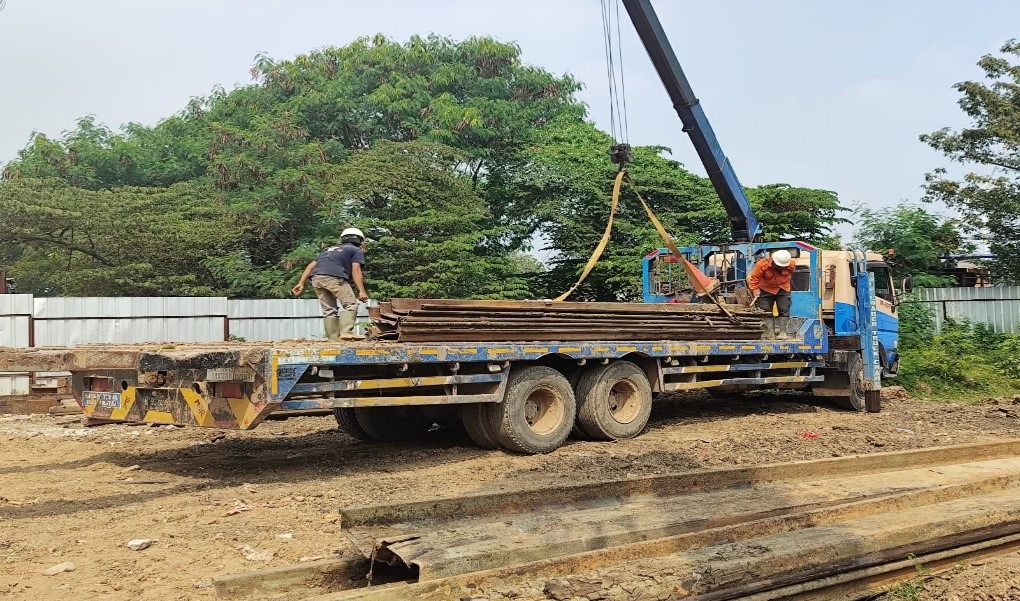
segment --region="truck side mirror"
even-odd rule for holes
[[[903,294],[907,294],[911,293],[913,288],[912,279],[912,275],[907,275],[902,279],[901,284],[901,291]]]

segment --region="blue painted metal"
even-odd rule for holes
[[[494,393],[465,395],[443,394],[430,395],[410,394],[399,396],[369,397],[327,397],[296,399],[288,399],[281,402],[279,407],[283,410],[299,410],[368,407],[438,405],[476,403],[496,403],[502,401],[502,389]]]
[[[732,372],[735,371],[752,371],[776,369],[817,368],[826,366],[824,362],[790,362],[790,364],[782,363],[756,363],[701,366],[689,366],[665,367],[661,369],[663,374],[694,373],[704,374]]]
[[[268,365],[275,366],[276,374],[274,379],[269,366],[270,397],[278,403],[293,394],[298,381],[313,365],[341,369],[345,365],[439,364],[481,362],[500,364],[516,361],[534,361],[551,354],[575,360],[620,358],[633,354],[649,357],[700,357],[707,356],[730,357],[762,355],[806,355],[820,358],[828,351],[828,343],[821,320],[805,318],[796,340],[784,341],[763,340],[670,342],[666,341],[621,342],[600,341],[545,344],[523,343],[453,343],[441,344],[381,343],[323,349],[319,348],[296,349],[284,348],[272,350]]]
[[[772,251],[782,249],[794,250],[800,255],[796,260],[798,266],[808,266],[810,270],[806,289],[792,291],[791,317],[819,318],[821,308],[820,273],[820,251],[813,246],[802,243],[785,241],[786,242],[750,243],[723,245],[706,245],[680,248],[680,253],[706,273],[725,281],[736,282],[735,287],[745,287],[744,283],[757,261],[767,256]],[[675,297],[671,294],[664,294],[657,290],[654,280],[654,270],[671,264],[672,258],[668,249],[661,248],[644,256],[642,268],[643,288],[643,301],[649,303],[668,303]],[[717,267],[712,264],[712,257],[732,253],[733,258],[730,270],[723,274],[716,274]]]
[[[878,391],[881,387],[881,376],[878,322],[874,291],[874,274],[867,270],[867,262],[865,254],[855,252],[855,275],[857,298],[857,322],[860,330],[865,388]]]
[[[358,380],[337,380],[295,384],[291,390],[291,394],[304,394],[364,390],[379,390],[406,389],[441,386],[451,386],[461,384],[496,383],[504,380],[505,374],[501,373],[484,374],[425,377],[389,378]]]
[[[834,330],[836,335],[858,335],[857,314],[857,307],[853,304],[848,303],[834,302]]]
[[[649,0],[623,0],[624,5],[641,40],[670,98],[690,137],[711,181],[723,204],[729,217],[733,241],[745,241],[757,239],[762,234],[762,228],[753,213],[750,203],[736,174],[716,137],[709,121],[681,67],[666,35]]]
[[[898,336],[898,318],[881,311],[876,311],[877,323],[877,332],[881,351],[884,356],[884,365],[891,365],[896,359],[898,353],[896,352]]]

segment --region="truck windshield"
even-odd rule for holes
[[[877,264],[873,263],[868,265],[868,271],[874,274],[875,288],[875,293],[877,297],[882,298],[891,302],[895,301],[895,293],[892,284],[890,269],[886,264]]]

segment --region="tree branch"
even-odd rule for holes
[[[113,267],[114,263],[101,255],[97,252],[73,243],[66,242],[62,240],[42,236],[26,235],[22,235],[18,237],[24,242],[39,242],[52,244],[65,249],[82,253],[92,258],[106,266]]]

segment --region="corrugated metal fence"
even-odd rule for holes
[[[31,346],[32,340],[31,334],[33,307],[33,297],[29,295],[5,295],[0,295],[0,345],[17,348],[25,348]],[[0,395],[25,394],[29,392],[30,374],[24,373],[0,373]]]
[[[196,342],[222,341],[235,337],[251,341],[323,339],[323,331],[318,301],[313,299],[233,300],[220,297],[159,297],[143,298],[99,297],[73,298],[35,298],[31,295],[0,295],[0,346],[19,348],[49,346],[70,346],[89,343]],[[29,393],[30,374],[0,373],[0,395]],[[367,320],[367,307],[362,305],[358,321]]]
[[[1020,333],[1020,286],[1002,286],[1000,287],[968,288],[945,288],[919,289],[916,295],[920,301],[933,309],[937,330],[941,330],[942,325],[946,319],[963,320],[991,325],[996,331],[1006,333]]]

